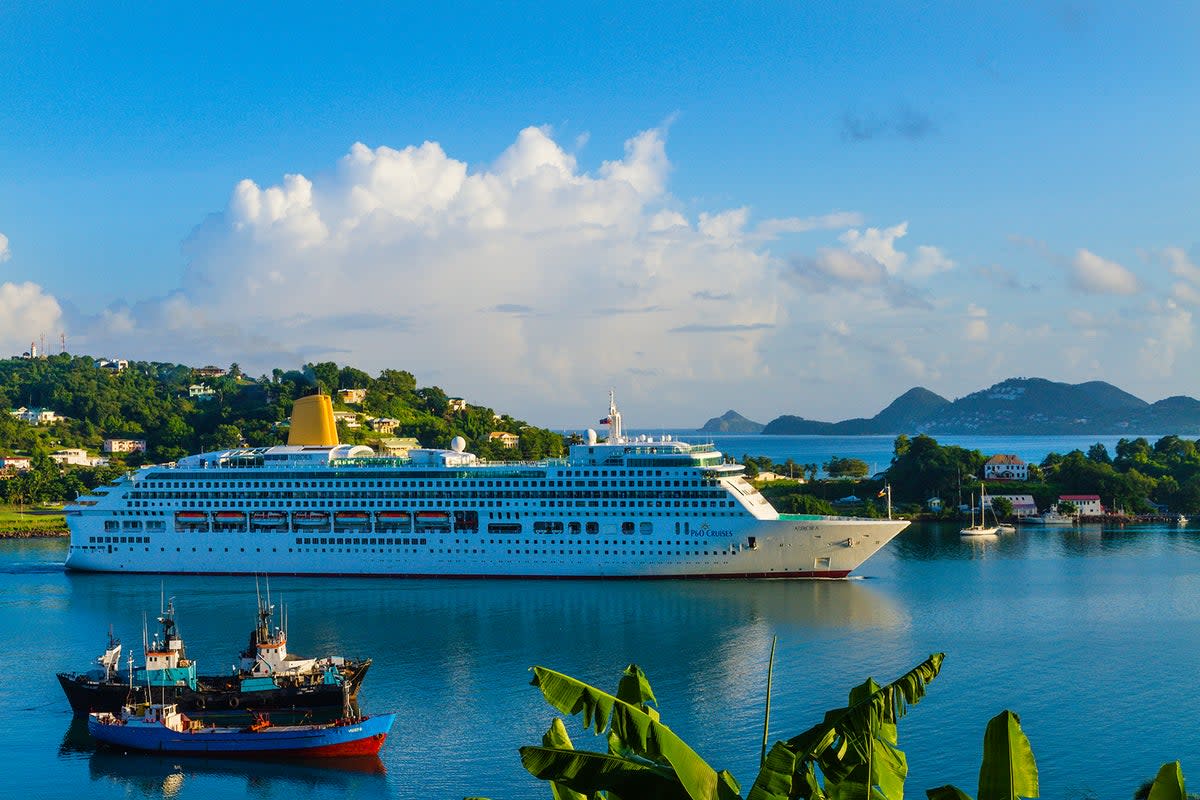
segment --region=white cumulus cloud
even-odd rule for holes
[[[181,287],[167,299],[108,313],[98,328],[140,336],[169,329],[170,357],[209,363],[238,362],[252,370],[327,358],[371,370],[402,365],[421,379],[488,402],[530,405],[529,397],[542,397],[544,415],[618,380],[637,393],[678,392],[662,402],[687,403],[700,385],[721,385],[767,371],[760,345],[787,320],[787,308],[776,291],[779,268],[766,243],[782,234],[827,229],[861,221],[853,212],[770,219],[754,225],[747,207],[684,214],[666,188],[670,170],[663,130],[647,130],[627,140],[622,155],[589,172],[542,127],[528,127],[489,165],[474,167],[452,157],[433,141],[400,149],[356,144],[325,173],[285,175],[276,186],[243,180],[234,187],[225,211],[197,227],[185,245],[188,264]],[[883,273],[878,263],[864,259],[866,272]]]
[[[11,253],[9,245],[9,239],[2,233],[0,233],[0,263],[7,261],[11,257]]]
[[[37,340],[46,333],[54,334],[61,330],[62,309],[54,297],[45,293],[42,287],[31,282],[18,283],[8,282],[0,284],[0,344],[1,352],[21,352],[28,349],[29,343]]]
[[[1119,263],[1105,259],[1085,249],[1080,248],[1071,263],[1071,273],[1074,284],[1085,292],[1124,295],[1135,294],[1141,287],[1135,275]]]

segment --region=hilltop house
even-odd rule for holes
[[[208,365],[200,368],[193,369],[193,374],[200,378],[219,378],[226,375],[226,370],[212,365]]]
[[[518,446],[520,437],[516,434],[500,431],[494,431],[489,434],[489,441],[499,443],[504,447],[510,449],[514,449]]]
[[[1061,495],[1058,499],[1058,503],[1069,502],[1075,506],[1080,516],[1101,516],[1104,512],[1099,495],[1081,495]]]
[[[102,447],[102,452],[109,453],[126,453],[145,452],[146,448],[146,440],[114,438],[106,438]]]
[[[67,419],[52,410],[38,407],[32,408],[21,407],[10,412],[15,418],[28,423],[36,425],[47,425]]]
[[[341,402],[347,405],[354,405],[361,404],[365,398],[368,391],[364,388],[347,388],[338,390],[338,397]]]
[[[392,457],[407,457],[409,451],[420,447],[418,439],[410,437],[402,438],[386,438],[380,441],[379,451],[380,455]]]
[[[1006,454],[995,454],[984,464],[983,473],[984,480],[1016,480],[1023,481],[1028,479],[1029,469],[1028,465],[1016,455]]]
[[[334,411],[333,415],[335,422],[344,424],[347,428],[356,429],[361,427],[361,422],[357,413],[345,411]]]
[[[385,434],[392,434],[400,424],[398,420],[389,418],[378,417],[369,419],[368,423],[373,430]]]
[[[94,360],[94,366],[99,369],[103,369],[111,372],[118,373],[128,368],[129,361],[122,359],[111,359],[104,358]]]
[[[467,410],[467,403],[464,398],[452,397],[448,399],[448,410],[452,412],[461,412]]]

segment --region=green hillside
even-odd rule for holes
[[[62,354],[46,358],[0,360],[0,409],[47,408],[67,419],[47,425],[34,425],[0,413],[0,456],[30,456],[34,469],[0,481],[0,502],[32,502],[73,498],[82,489],[108,479],[119,470],[140,464],[172,461],[190,453],[236,446],[267,446],[286,442],[287,422],[294,399],[320,390],[333,396],[335,411],[354,412],[362,423],[357,428],[338,421],[340,441],[372,445],[391,437],[411,437],[428,447],[446,447],[454,436],[464,436],[469,450],[488,460],[534,459],[561,455],[565,446],[559,434],[532,426],[484,406],[454,403],[440,387],[419,387],[411,372],[387,369],[374,376],[353,367],[323,361],[295,371],[277,370],[256,379],[243,374],[235,363],[220,377],[200,377],[192,367],[173,363],[133,362],[120,371],[98,367],[92,358]],[[110,467],[71,467],[62,469],[47,457],[62,448],[83,448],[96,456],[106,438],[145,439],[148,452],[115,457]],[[365,397],[360,404],[346,405],[338,400],[338,389],[366,389]],[[488,438],[497,430],[520,435],[517,449],[508,449]],[[372,430],[365,421],[372,418],[395,419],[396,429],[386,432]],[[191,386],[209,387],[209,397],[189,396]]]

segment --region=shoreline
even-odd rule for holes
[[[16,529],[0,530],[0,540],[9,540],[63,538],[69,537],[69,531],[65,528],[61,529]]]

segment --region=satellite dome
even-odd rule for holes
[[[466,444],[466,440],[460,436],[456,436],[451,440],[450,447],[454,452],[461,453],[465,450]]]
[[[586,432],[586,436],[587,442],[589,446],[593,446],[597,444],[598,438],[597,432],[593,429],[588,429]]]

